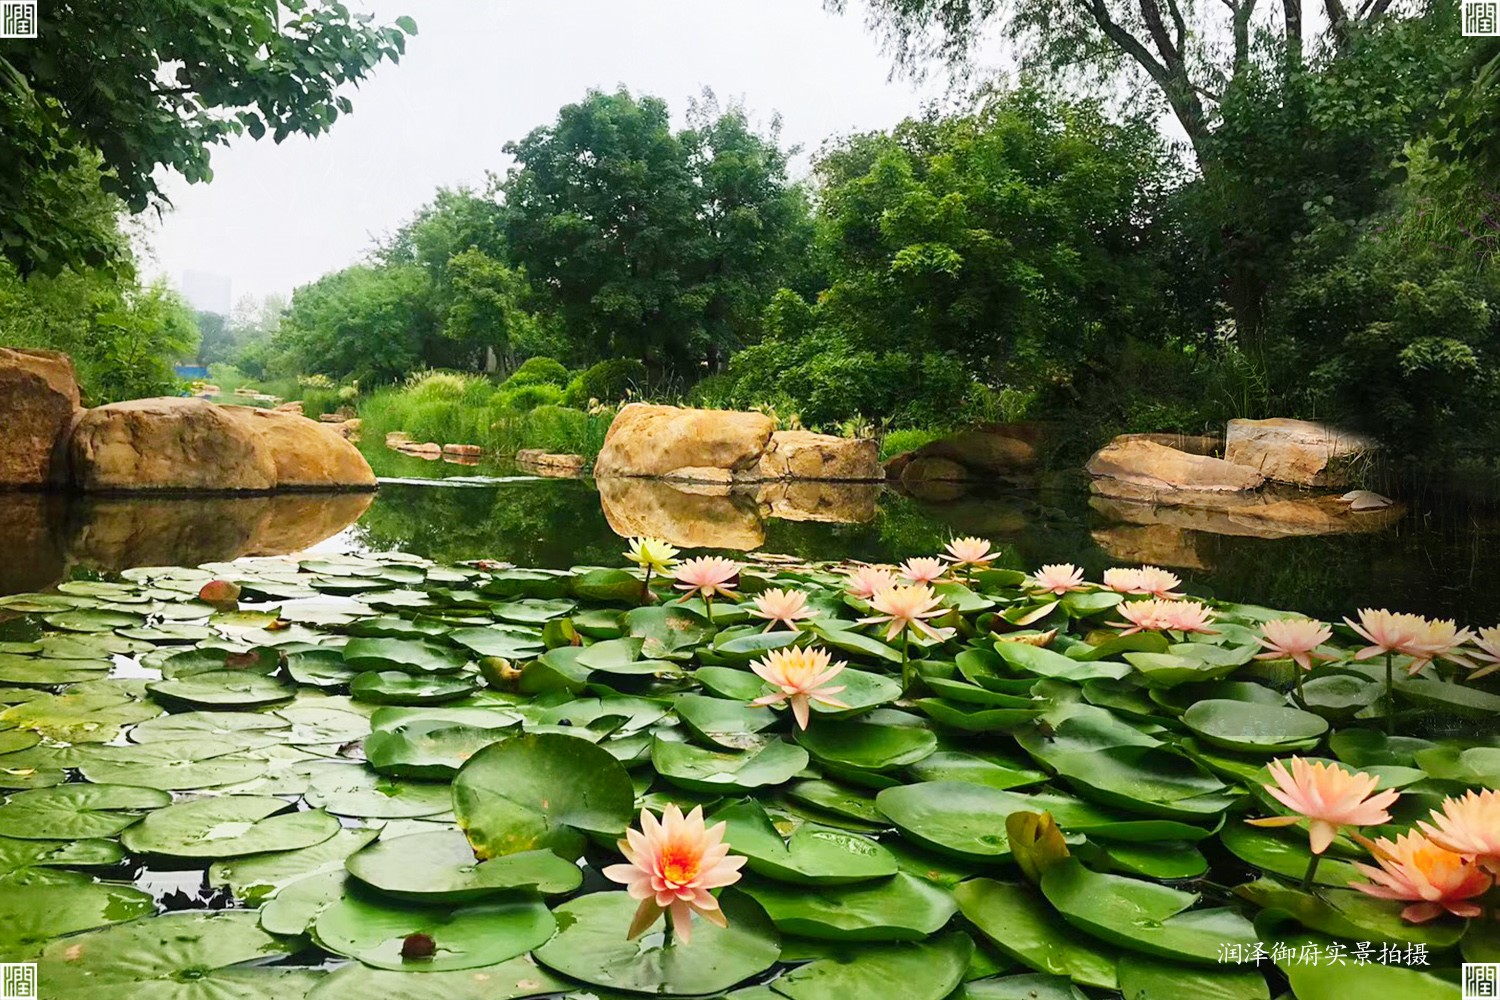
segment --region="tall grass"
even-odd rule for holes
[[[361,436],[367,446],[382,447],[386,433],[400,430],[420,442],[479,445],[497,456],[508,457],[524,447],[579,454],[591,459],[601,447],[614,413],[605,409],[594,414],[544,401],[556,395],[519,389],[500,389],[484,377],[440,372],[422,374],[401,387],[380,390],[360,399]]]

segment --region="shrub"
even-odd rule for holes
[[[495,406],[502,412],[527,412],[543,405],[557,405],[563,403],[564,391],[554,384],[542,383],[512,387],[508,380],[496,393],[494,399]]]
[[[568,384],[569,375],[565,365],[551,358],[540,356],[527,359],[502,383],[502,389],[515,389],[536,385],[549,385],[561,388]]]
[[[930,428],[894,429],[883,436],[880,443],[880,453],[882,459],[912,451],[932,441],[945,437],[946,431]]]
[[[584,408],[592,398],[604,404],[613,404],[622,400],[633,391],[638,391],[645,383],[647,376],[646,368],[641,361],[631,358],[616,358],[597,363],[588,369],[569,386],[568,405]]]

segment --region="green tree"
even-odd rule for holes
[[[274,367],[288,374],[322,373],[336,379],[353,378],[374,384],[399,380],[422,365],[422,344],[436,335],[437,323],[429,307],[431,283],[422,268],[412,265],[377,266],[363,263],[331,274],[295,290],[274,341]]]
[[[23,275],[37,268],[53,275],[69,264],[100,265],[121,257],[119,238],[79,211],[93,203],[75,188],[81,176],[74,168],[96,157],[102,166],[88,183],[120,198],[133,214],[166,203],[158,183],[164,172],[177,172],[193,183],[211,178],[209,149],[245,132],[258,139],[269,132],[278,143],[291,134],[319,135],[352,107],[339,88],[364,78],[385,59],[397,60],[416,25],[407,17],[382,27],[336,0],[85,0],[63,4],[41,4],[38,39],[0,41],[0,249]]]

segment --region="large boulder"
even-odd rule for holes
[[[243,406],[223,406],[222,411],[261,440],[274,459],[275,487],[283,489],[373,488],[377,481],[372,469],[361,453],[340,431],[337,426],[318,422],[296,414]]]
[[[873,521],[877,514],[877,503],[883,487],[879,484],[856,482],[824,482],[792,480],[762,483],[757,489],[756,498],[763,516],[780,520],[847,524]]]
[[[0,454],[0,486],[40,487],[60,484],[66,480],[66,449],[68,434],[80,403],[80,395],[72,364],[67,355],[52,351],[0,348],[0,422],[5,438]]]
[[[1226,460],[1252,468],[1271,480],[1306,486],[1344,486],[1349,483],[1351,469],[1358,459],[1376,448],[1371,439],[1314,422],[1285,418],[1271,418],[1262,420],[1234,419],[1228,422],[1225,449]]]
[[[885,475],[879,461],[878,446],[874,440],[846,438],[800,430],[775,431],[755,469],[756,478],[767,480],[790,479],[828,480],[856,482],[883,480]]]
[[[765,530],[754,500],[725,486],[699,485],[675,485],[666,481],[629,477],[612,477],[597,480],[602,510],[611,529],[622,537],[655,536],[684,549],[713,548],[746,551],[757,549],[765,543]]]
[[[1137,498],[1141,493],[1168,494],[1179,492],[1209,493],[1250,491],[1259,488],[1266,478],[1254,469],[1210,456],[1192,454],[1144,438],[1129,436],[1115,439],[1093,455],[1085,468],[1096,480],[1096,492],[1112,492],[1112,483],[1123,485],[1118,491]]]
[[[68,446],[73,486],[88,491],[173,490],[264,491],[278,486],[277,462],[269,443],[245,420],[234,417],[228,409],[198,398],[149,398],[111,404],[86,411],[74,429]],[[301,419],[282,414],[283,419]]]
[[[993,478],[1025,471],[1036,465],[1037,457],[1034,444],[1010,433],[1000,433],[974,428],[926,444],[916,451],[916,458],[942,458],[958,464],[970,472],[969,478]]]
[[[662,477],[683,469],[709,468],[736,472],[754,468],[770,441],[775,428],[773,420],[761,413],[694,409],[636,403],[625,406],[613,420],[594,466],[597,478],[624,477]]]

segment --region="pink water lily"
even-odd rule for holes
[[[729,585],[741,571],[742,565],[732,560],[721,557],[700,557],[682,562],[676,569],[674,575],[677,589],[686,591],[683,601],[696,595],[710,601],[715,595],[736,596]]]
[[[1476,665],[1467,656],[1467,651],[1463,647],[1474,638],[1467,630],[1459,629],[1453,620],[1427,619],[1415,615],[1418,621],[1412,643],[1403,650],[1413,657],[1408,669],[1410,674],[1416,674],[1438,657],[1472,670]]]
[[[1157,618],[1165,629],[1182,633],[1217,634],[1214,630],[1208,627],[1215,619],[1215,612],[1199,602],[1180,600],[1158,600]]]
[[[801,591],[773,588],[765,591],[756,597],[754,608],[749,612],[752,616],[767,620],[765,631],[771,631],[780,623],[795,631],[797,627],[796,622],[813,617],[815,612],[806,606],[807,595]]]
[[[986,540],[975,536],[952,539],[946,546],[946,558],[959,567],[985,568],[998,557],[998,553],[992,551],[990,543]]]
[[[1390,612],[1385,609],[1376,610],[1367,608],[1359,611],[1357,623],[1346,617],[1344,623],[1370,644],[1355,653],[1355,660],[1365,660],[1384,654],[1404,653],[1412,647],[1422,626],[1422,619],[1415,615]]]
[[[858,620],[860,624],[883,624],[887,626],[885,636],[888,642],[906,630],[915,631],[928,638],[943,642],[954,634],[954,629],[932,627],[926,620],[940,616],[947,611],[930,587],[924,584],[887,588],[874,594],[870,601],[871,607],[878,614]]]
[[[1083,570],[1072,564],[1046,564],[1031,578],[1031,585],[1035,588],[1057,595],[1062,595],[1069,592],[1085,589]]]
[[[1470,677],[1476,679],[1500,671],[1500,625],[1481,629],[1473,641],[1476,648],[1471,653],[1472,657],[1486,665],[1473,664],[1476,668]]]
[[[733,884],[741,878],[739,871],[747,859],[730,853],[723,841],[728,825],[724,821],[706,829],[701,806],[695,807],[685,818],[677,805],[667,804],[660,822],[646,809],[640,813],[640,830],[628,829],[618,846],[628,863],[611,865],[602,870],[607,878],[625,885],[630,897],[642,901],[626,934],[633,940],[649,929],[664,912],[683,945],[691,941],[691,917],[695,912],[722,928],[728,923],[711,890]]]
[[[1119,604],[1116,608],[1127,621],[1121,622],[1111,622],[1110,626],[1122,628],[1121,636],[1127,636],[1146,631],[1157,631],[1166,628],[1167,624],[1161,610],[1162,602],[1154,599],[1139,601],[1129,601]]]
[[[896,586],[898,582],[893,573],[885,567],[866,565],[850,571],[845,584],[845,591],[850,597],[867,601],[879,591]]]
[[[1312,670],[1317,660],[1334,660],[1335,656],[1316,652],[1319,647],[1332,638],[1332,629],[1315,619],[1295,618],[1274,620],[1263,623],[1260,643],[1267,651],[1254,657],[1261,660],[1292,659],[1303,671]]]
[[[1379,867],[1358,863],[1354,866],[1370,880],[1371,884],[1351,882],[1352,887],[1374,897],[1412,903],[1401,912],[1402,919],[1414,923],[1424,923],[1447,913],[1463,918],[1480,917],[1484,910],[1474,899],[1488,891],[1493,879],[1470,861],[1415,832],[1409,832],[1392,841],[1382,838],[1368,843]]]
[[[1500,791],[1488,789],[1481,792],[1471,790],[1461,797],[1449,797],[1430,816],[1428,821],[1419,822],[1418,827],[1433,843],[1474,861],[1488,872],[1500,876]]]
[[[900,575],[913,584],[931,584],[940,580],[948,572],[948,567],[941,559],[930,557],[919,557],[909,559],[900,566]]]
[[[848,705],[832,696],[845,690],[845,685],[829,685],[846,667],[842,661],[830,662],[830,653],[817,649],[790,648],[770,651],[762,659],[752,662],[751,670],[777,690],[753,700],[752,705],[767,706],[784,702],[789,703],[798,727],[805,730],[810,720],[810,703],[815,702],[837,708],[848,708]]]
[[[1376,791],[1380,779],[1364,772],[1352,773],[1335,764],[1326,764],[1295,757],[1290,760],[1290,772],[1282,761],[1276,759],[1268,767],[1274,783],[1264,786],[1268,794],[1298,815],[1269,817],[1247,821],[1252,825],[1268,827],[1290,826],[1304,819],[1310,821],[1310,850],[1315,857],[1326,852],[1340,828],[1374,826],[1390,822],[1389,807],[1400,797],[1397,790]]]
[[[1131,568],[1110,568],[1103,573],[1102,580],[1105,587],[1116,592],[1126,594],[1139,594],[1144,592],[1139,570]]]

